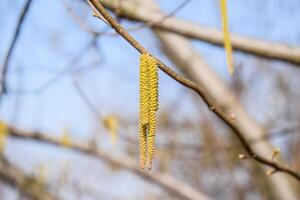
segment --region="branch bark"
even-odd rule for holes
[[[247,139],[253,141],[258,140],[264,136],[265,134],[263,130],[246,112],[240,104],[233,92],[211,69],[204,61],[204,60],[194,48],[187,39],[177,34],[171,32],[163,31],[153,28],[154,32],[161,42],[163,50],[170,59],[182,72],[202,86],[203,86],[212,98],[215,103],[229,114],[234,112],[236,122],[243,129],[243,133]],[[280,199],[291,199],[296,200],[297,197],[288,178],[282,175],[276,175],[267,179],[274,185],[274,191]],[[263,155],[267,155],[271,156],[274,149],[269,142],[260,140],[260,142],[254,146],[255,150]],[[160,12],[156,4],[152,5],[157,8],[157,12]],[[147,15],[149,12],[143,14]]]
[[[236,122],[235,118],[231,117],[236,114],[234,113],[228,112],[228,107],[222,108],[215,102],[213,100],[208,91],[205,90],[205,88],[195,82],[188,79],[180,75],[173,70],[157,58],[155,56],[159,68],[176,81],[186,87],[192,90],[198,94],[203,100],[211,111],[213,111],[233,132],[238,139],[245,150],[247,152],[249,157],[262,164],[268,166],[272,168],[278,172],[283,172],[289,175],[295,179],[300,185],[300,175],[288,167],[279,164],[256,153],[247,140],[244,129]],[[137,41],[115,20],[112,17],[98,0],[89,0],[89,1],[101,16],[105,18],[105,19],[117,33],[121,36],[133,47],[139,52],[145,54],[151,54]],[[250,135],[252,133],[247,133],[246,135]]]
[[[106,0],[101,0],[101,2],[107,9],[114,10],[118,9],[121,16],[131,20],[152,24],[156,28],[179,34],[188,38],[199,40],[213,44],[219,46],[223,46],[223,35],[222,31],[202,25],[184,20],[178,19],[174,17],[166,18],[161,21],[165,16],[164,14],[150,10],[150,13],[148,8],[151,8],[151,4],[135,1],[129,0],[123,0],[121,6],[117,5],[116,1]],[[234,49],[243,52],[248,53],[262,57],[279,60],[286,61],[297,65],[293,65],[297,67],[300,63],[300,47],[295,47],[283,44],[277,43],[269,42],[262,40],[231,33],[231,41]],[[147,16],[143,13],[148,13]]]
[[[19,169],[11,165],[4,157],[0,156],[0,178],[1,178],[5,181],[13,186],[17,186],[21,191],[22,193],[28,197],[29,197],[34,200],[54,200],[58,199],[58,198],[46,191],[45,187],[41,184],[34,178],[29,176],[24,175],[22,171]]]
[[[144,179],[154,183],[160,186],[164,189],[170,193],[175,195],[183,199],[192,200],[207,200],[211,199],[201,192],[167,174],[156,172],[149,172],[140,169],[138,163],[133,159],[129,157],[124,155],[120,156],[114,156],[111,154],[100,150],[95,147],[97,146],[80,144],[73,142],[72,141],[68,148],[81,153],[89,155],[114,165],[119,166],[135,174]],[[34,140],[48,144],[54,145],[65,148],[61,141],[61,139],[52,137],[38,132],[30,132],[22,131],[18,129],[12,127],[8,127],[9,135],[17,138]]]
[[[156,32],[169,58],[186,74],[198,83],[204,86],[213,98],[215,103],[226,110],[229,114],[234,113],[236,122],[241,127],[243,127],[243,132],[248,141],[257,139],[263,137],[264,133],[263,129],[256,124],[247,114],[238,101],[230,89],[214,74],[203,60],[186,40],[180,36],[169,33],[158,31]],[[270,180],[275,189],[273,190],[280,196],[289,199],[297,199],[288,178],[278,174],[270,178]],[[271,144],[266,141],[261,141],[253,148],[262,155],[271,156],[274,149]]]

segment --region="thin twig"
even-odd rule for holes
[[[10,62],[16,45],[22,29],[24,22],[25,19],[27,15],[31,5],[33,1],[31,0],[27,0],[21,13],[17,23],[16,29],[13,36],[12,40],[6,55],[4,59],[4,62],[1,69],[0,82],[0,101],[1,103],[2,95],[7,93],[7,73]]]
[[[239,140],[241,144],[252,159],[253,159],[260,163],[273,168],[279,172],[283,172],[288,174],[292,177],[296,179],[300,184],[300,175],[296,172],[287,167],[279,165],[279,164],[263,157],[259,155],[253,150],[251,146],[246,139],[244,135],[243,131],[231,116],[221,110],[212,100],[208,94],[201,86],[194,82],[178,74],[157,58],[156,58],[158,62],[159,68],[175,80],[181,84],[194,91],[202,98],[209,108],[212,111],[230,127]],[[112,17],[106,10],[98,0],[89,0],[107,21],[111,24],[112,28],[139,52],[142,53],[150,53],[137,41],[117,22]]]
[[[25,175],[21,170],[11,165],[7,159],[1,155],[0,156],[0,179],[2,179],[13,186],[17,186],[23,194],[32,199],[37,200],[56,200],[59,199],[52,194],[47,191],[46,190],[45,186],[33,177]]]
[[[300,48],[295,46],[261,40],[233,33],[232,32],[231,36],[233,48],[236,50],[262,57],[271,59],[275,59],[285,61],[296,64],[295,67],[299,67],[300,61]],[[223,42],[224,40],[222,32],[220,30],[196,23],[171,17],[161,23],[155,24],[154,27],[158,29],[167,31],[175,33],[186,37],[191,39],[200,40],[215,45],[219,46],[223,46]],[[160,13],[156,12],[152,12],[148,11],[146,7],[139,9],[134,13],[129,7],[133,5],[129,1],[125,1],[127,2],[122,3],[122,17],[125,17],[130,20],[147,23],[155,22],[157,19],[161,19],[164,15]],[[107,8],[113,11],[117,8],[114,1],[108,0],[102,0],[101,3]]]
[[[54,84],[56,83],[62,78],[67,75],[71,71],[76,69],[76,66],[79,62],[86,54],[88,51],[96,42],[97,37],[94,37],[93,35],[93,37],[90,42],[89,42],[80,50],[78,52],[65,66],[59,68],[61,68],[59,71],[55,72],[53,76],[52,76],[47,80],[46,80],[41,84],[35,88],[33,89],[25,89],[17,90],[10,88],[9,87],[10,93],[11,94],[23,94],[21,95],[28,94],[33,94],[37,95],[45,91]]]
[[[176,14],[188,4],[191,0],[185,0],[177,6],[174,10],[167,14],[163,16],[159,19],[155,21],[152,21],[144,23],[140,25],[134,26],[136,27],[131,27],[127,28],[127,31],[132,32],[130,31],[134,31],[141,30],[141,29],[149,27],[150,28],[162,23],[169,18],[174,16]],[[111,33],[111,35],[115,35],[118,33]],[[120,12],[122,11],[118,11]],[[121,14],[123,13],[119,13]]]
[[[185,0],[182,2],[177,6],[169,13],[160,17],[158,20],[146,22],[138,25],[127,28],[127,31],[130,32],[137,31],[141,30],[145,28],[150,28],[156,26],[169,18],[174,16],[176,14],[187,5],[192,0]],[[97,31],[92,28],[86,23],[78,16],[75,13],[72,9],[71,7],[66,4],[66,6],[67,10],[70,14],[81,27],[85,30],[94,35],[98,36],[102,35],[101,36],[105,35],[106,36],[116,36],[119,34],[118,33],[107,31]],[[117,8],[115,10],[116,15],[120,15],[120,17],[123,17],[122,8],[121,10],[122,4],[123,3],[119,3]]]
[[[91,101],[88,96],[84,91],[79,82],[77,79],[73,79],[73,84],[75,88],[78,93],[78,94],[82,100],[88,107],[91,110],[95,117],[98,122],[99,118],[100,120],[102,115],[98,109],[96,107]]]

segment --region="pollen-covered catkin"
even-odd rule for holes
[[[234,72],[234,67],[233,58],[232,47],[230,37],[228,22],[227,7],[227,1],[225,0],[220,0],[221,12],[221,16],[223,29],[224,39],[224,45],[226,53],[226,57],[228,68],[229,73],[232,75]]]
[[[143,170],[145,168],[147,157],[147,136],[146,138],[147,130],[147,126],[140,123],[139,126],[139,136],[140,152],[140,166]]]
[[[148,169],[151,169],[153,156],[154,155],[155,145],[156,121],[156,112],[158,109],[158,71],[156,59],[151,56],[147,54],[142,54],[140,58],[140,117],[139,132],[140,154],[140,165],[143,170],[147,162]]]
[[[0,153],[4,153],[3,152],[5,148],[6,140],[8,133],[8,128],[6,124],[4,123],[6,122],[0,121]]]
[[[145,58],[141,55],[140,62],[140,104],[139,133],[140,156],[140,166],[143,170],[145,168],[147,157],[147,133],[148,117],[149,109],[148,100],[149,96],[148,87],[148,83],[147,79],[148,75],[148,69],[146,61],[145,63]]]
[[[149,127],[147,139],[147,147],[148,151],[147,158],[147,168],[150,170],[152,167],[152,162],[155,150],[155,143],[156,125],[156,112],[152,111],[150,111],[149,122]]]
[[[149,59],[149,64],[148,62],[149,70],[149,77],[150,95],[150,110],[156,112],[158,109],[158,73],[156,60],[153,58],[151,59]]]
[[[153,58],[149,60],[149,64],[148,62],[149,70],[149,83],[150,89],[149,87],[150,93],[150,101],[149,122],[149,128],[147,140],[147,147],[148,151],[147,156],[147,168],[150,169],[152,168],[152,162],[155,150],[155,144],[156,124],[156,112],[158,109],[158,73],[156,60]]]
[[[149,99],[148,80],[148,70],[147,63],[143,57],[143,55],[140,60],[140,114],[140,122],[144,125],[148,123],[148,119],[149,103]]]

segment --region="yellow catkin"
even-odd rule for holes
[[[61,144],[65,147],[67,148],[72,146],[72,141],[69,133],[67,128],[64,128],[63,134],[61,138]]]
[[[152,162],[155,150],[155,143],[156,125],[156,113],[153,111],[150,112],[149,127],[147,139],[147,147],[148,151],[147,158],[147,168],[150,170],[152,167]]]
[[[147,135],[147,126],[145,125],[140,124],[139,127],[140,131],[139,135],[140,151],[140,166],[143,170],[145,168],[147,156],[147,141],[146,137],[147,139],[146,133]]]
[[[117,117],[113,115],[110,115],[103,118],[102,122],[104,126],[108,131],[111,137],[112,144],[115,145],[116,143],[117,138],[117,134],[118,126],[119,122]]]
[[[149,70],[149,78],[150,102],[150,110],[156,112],[158,109],[158,72],[156,60],[153,58],[148,60],[149,64],[148,62]]]
[[[142,54],[140,58],[140,117],[139,132],[140,154],[140,165],[143,170],[147,162],[148,169],[151,169],[153,156],[154,155],[155,145],[156,121],[156,112],[158,109],[158,73],[157,62],[154,58],[147,54]]]
[[[147,158],[147,165],[148,169],[152,169],[152,162],[155,150],[155,144],[156,124],[156,112],[158,109],[158,72],[156,60],[153,58],[148,60],[150,62],[148,63],[149,69],[149,79],[150,101],[149,122],[149,127],[147,139],[147,147],[148,151]]]
[[[6,124],[2,121],[0,121],[0,150],[1,154],[3,152],[5,148],[6,140],[8,133],[8,129]]]
[[[142,55],[140,58],[140,114],[139,131],[139,135],[140,155],[140,166],[143,170],[145,168],[147,157],[147,133],[148,117],[149,109],[148,100],[149,96],[148,85],[148,72],[147,59],[147,55]]]
[[[227,8],[227,4],[226,0],[220,0],[221,2],[221,15],[222,23],[224,38],[224,44],[226,53],[226,57],[228,68],[228,70],[231,75],[234,73],[234,69],[232,47],[231,43],[229,30],[228,23]]]

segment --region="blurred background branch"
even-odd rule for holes
[[[169,192],[173,193],[183,199],[194,200],[208,200],[209,198],[201,192],[196,190],[182,182],[175,179],[173,177],[166,174],[151,172],[150,170],[149,172],[141,170],[138,165],[135,158],[130,158],[124,155],[120,156],[114,156],[99,149],[95,145],[95,141],[90,141],[89,145],[80,144],[73,141],[67,147],[81,153],[87,154],[116,166],[126,169],[139,176],[143,178],[161,186]],[[48,134],[44,134],[36,132],[27,132],[18,130],[14,128],[10,127],[8,130],[10,135],[14,137],[25,139],[30,139],[45,143],[59,146],[64,147],[61,139],[57,139],[53,137],[48,136]]]
[[[222,31],[202,25],[183,20],[178,19],[171,17],[164,19],[165,15],[159,12],[154,12],[150,10],[148,5],[143,5],[143,3],[139,3],[139,0],[124,0],[119,8],[117,8],[116,2],[107,0],[100,1],[105,7],[114,11],[118,9],[121,14],[121,16],[131,20],[141,21],[140,22],[153,24],[152,26],[156,28],[179,34],[188,38],[199,40],[223,47],[223,35]],[[232,44],[234,49],[244,52],[249,53],[263,57],[282,60],[297,64],[293,66],[297,67],[300,62],[300,47],[294,47],[283,44],[278,44],[265,41],[248,37],[242,36],[232,33],[231,36]],[[144,13],[149,13],[145,16]],[[130,11],[134,10],[134,12]]]
[[[230,127],[237,137],[247,153],[248,153],[249,157],[262,164],[271,167],[276,171],[284,172],[299,181],[300,181],[300,175],[296,172],[289,168],[279,164],[263,156],[261,152],[257,153],[255,151],[248,142],[244,131],[241,127],[235,120],[235,112],[225,112],[228,111],[228,106],[220,106],[214,102],[208,91],[203,86],[196,83],[178,74],[165,64],[157,59],[158,64],[159,68],[175,80],[184,86],[190,89],[195,91],[204,101],[212,112],[213,112]],[[139,43],[120,25],[112,17],[105,9],[100,2],[92,0],[88,1],[93,5],[107,22],[111,24],[112,28],[118,33],[132,46],[138,51],[143,54],[147,54],[149,52]]]
[[[4,95],[7,91],[7,83],[6,76],[10,62],[12,56],[19,37],[22,30],[23,24],[27,14],[33,1],[31,0],[27,0],[24,5],[24,7],[20,14],[19,18],[17,22],[16,29],[11,40],[11,43],[9,47],[5,57],[3,63],[1,67],[0,82],[0,103],[1,101],[3,93]]]
[[[27,176],[19,169],[11,165],[7,159],[1,155],[0,160],[0,175],[1,179],[5,181],[10,185],[13,187],[17,187],[22,193],[23,194],[31,199],[36,200],[56,200],[59,199],[47,191],[45,185],[44,185],[38,181],[33,177]]]

